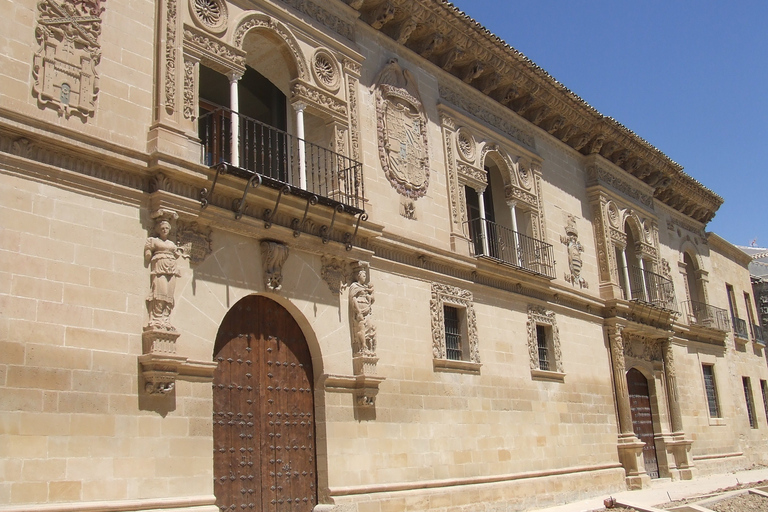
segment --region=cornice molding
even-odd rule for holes
[[[614,119],[603,115],[526,57],[445,0],[342,0],[359,13],[362,21],[413,51],[583,154],[598,153],[654,188],[654,196],[694,220],[705,223],[713,218],[723,199],[684,172],[682,168],[658,149]],[[452,91],[441,88],[441,98]],[[498,122],[483,120],[498,127]],[[533,148],[532,143],[524,142],[525,146]],[[514,138],[519,136],[506,132]]]

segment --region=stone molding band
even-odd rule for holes
[[[624,470],[620,463],[612,463],[589,466],[577,466],[546,471],[536,471],[496,475],[483,477],[430,480],[414,482],[402,482],[386,484],[376,484],[364,486],[336,487],[329,488],[330,496],[337,497],[353,495],[406,491],[421,489],[435,489],[468,485],[487,484],[574,474],[614,470]]]
[[[25,505],[0,507],[0,512],[135,512],[160,510],[194,512],[215,512],[219,509],[215,505],[215,495],[203,495],[178,498],[163,498],[128,500],[101,501],[70,503],[60,503]]]

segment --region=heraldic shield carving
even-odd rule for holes
[[[414,76],[407,70],[402,70],[397,59],[392,58],[379,74],[375,82],[378,141],[381,164],[386,176],[394,188],[401,194],[412,199],[418,199],[426,194],[429,181],[429,169],[426,124],[426,118]]]

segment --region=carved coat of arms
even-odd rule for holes
[[[42,106],[51,107],[68,116],[73,113],[83,116],[91,115],[94,111],[98,88],[98,78],[96,67],[102,57],[98,39],[101,31],[102,0],[41,0],[38,4],[39,13],[36,38],[40,46],[34,57],[33,75],[34,79],[33,91]]]
[[[397,60],[393,58],[380,72],[375,82],[378,140],[381,164],[386,176],[394,188],[401,194],[412,199],[416,199],[425,195],[429,181],[429,169],[426,125],[426,116],[419,95],[415,77],[408,71],[401,68]]]

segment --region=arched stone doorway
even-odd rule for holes
[[[648,382],[645,376],[637,368],[631,368],[626,374],[633,430],[635,434],[644,444],[642,452],[646,472],[652,479],[659,478],[659,466],[656,451],[650,393]]]
[[[288,311],[276,302],[263,296],[252,295],[241,299],[226,315],[218,331],[214,351],[214,359],[218,364],[214,377],[213,390],[214,489],[217,505],[221,511],[264,510],[311,510],[317,504],[317,482],[312,360],[309,349],[301,329]]]

